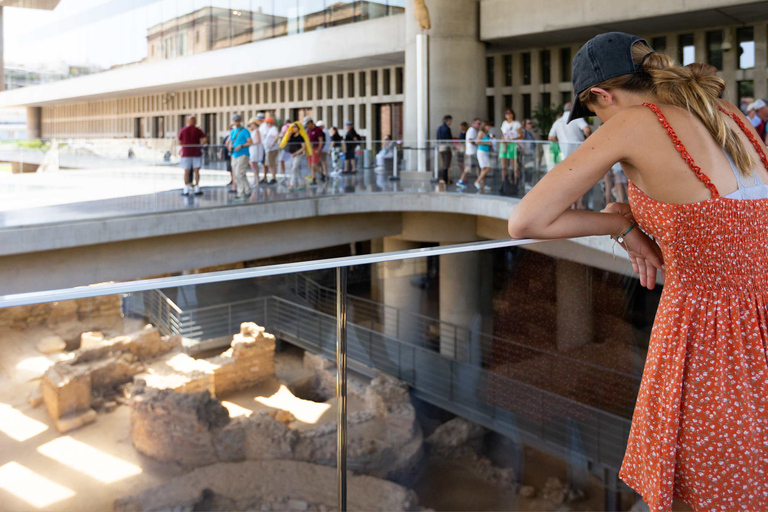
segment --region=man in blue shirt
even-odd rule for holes
[[[452,120],[452,116],[446,115],[443,119],[443,124],[437,129],[437,138],[439,146],[439,150],[441,159],[441,175],[440,179],[447,183],[449,182],[448,172],[451,164],[453,139],[450,127]]]
[[[227,144],[231,154],[233,177],[237,192],[236,199],[244,200],[250,196],[252,190],[247,178],[247,171],[249,167],[249,147],[252,143],[248,130],[242,126],[242,116],[239,114],[234,114],[231,119],[234,125],[230,133],[229,141]]]

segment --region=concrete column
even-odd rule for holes
[[[557,294],[556,313],[556,332],[557,350],[565,351],[585,345],[593,341],[594,325],[592,297],[592,290],[589,270],[586,266],[563,259],[558,259],[556,265],[556,290]]]
[[[755,35],[755,67],[753,71],[754,88],[755,98],[764,98],[768,97],[768,77],[767,73],[768,69],[768,42],[766,38],[767,29],[765,23],[760,23],[755,26],[754,37]],[[735,29],[729,28],[733,33],[732,41],[735,41]],[[727,84],[726,88],[732,88],[736,85]],[[735,50],[731,50],[729,53],[735,55]]]
[[[42,137],[42,107],[27,107],[27,139],[38,139]]]
[[[478,363],[480,358],[479,351],[471,348],[479,349],[479,343],[471,343],[478,340],[477,335],[483,331],[483,294],[485,290],[483,283],[487,281],[488,273],[483,271],[483,262],[487,259],[485,253],[477,251],[440,256],[440,320],[446,324],[441,324],[440,335],[440,353],[444,356],[462,361]],[[491,296],[487,293],[486,298]]]
[[[424,338],[424,327],[420,326],[417,318],[407,313],[419,314],[423,311],[422,305],[427,297],[424,289],[419,287],[418,282],[427,272],[427,262],[426,258],[409,259],[382,263],[378,265],[381,285],[378,289],[378,293],[383,296],[381,301],[386,306],[382,309],[380,321],[386,334],[401,340],[417,344],[423,344]],[[383,252],[390,252],[415,249],[422,247],[418,242],[406,241],[393,237],[385,237],[383,241]]]
[[[534,112],[542,101],[541,94],[543,87],[541,80],[541,59],[539,50],[530,50],[531,58],[531,82],[533,86],[531,89],[531,110]]]
[[[0,6],[0,91],[5,90],[4,63],[4,15],[3,8],[4,7]]]
[[[724,27],[724,42],[731,44],[731,49],[723,52],[723,69],[719,74],[726,82],[726,98],[734,103],[737,103],[738,89],[736,76],[738,67],[737,50],[735,46],[736,36],[735,31],[735,27]],[[756,97],[762,97],[758,95],[758,84],[755,80],[755,91]],[[756,62],[759,55],[758,45],[756,44],[755,52]],[[755,33],[756,39],[759,38],[757,30]]]
[[[434,137],[444,115],[449,114],[459,121],[483,116],[485,109],[485,46],[479,39],[479,0],[427,0],[432,28],[425,32],[429,35],[428,46],[428,121],[427,132],[430,139]],[[406,0],[406,26],[405,75],[404,136],[405,140],[416,140],[416,97],[416,35],[422,31],[413,17],[414,0]]]

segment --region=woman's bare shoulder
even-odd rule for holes
[[[619,136],[624,135],[636,138],[638,133],[650,128],[654,123],[658,124],[655,114],[648,108],[641,105],[623,108],[619,111],[601,125],[587,141],[600,134],[600,138],[610,136]],[[597,138],[592,140],[599,140]]]

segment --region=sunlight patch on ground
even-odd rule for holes
[[[7,404],[0,403],[0,431],[17,441],[22,442],[27,440],[47,430],[48,426],[41,422],[29,417]]]
[[[254,412],[251,410],[246,408],[229,401],[222,401],[221,403],[229,412],[230,417],[245,416],[249,416]]]
[[[5,490],[37,508],[42,508],[76,495],[74,491],[50,480],[15,462],[10,462],[0,467],[0,488]]]
[[[256,397],[254,400],[269,407],[290,412],[298,420],[303,422],[312,424],[316,423],[331,406],[330,404],[320,403],[301,399],[295,396],[285,385],[281,385],[278,391],[273,395],[269,397]]]
[[[74,469],[90,476],[103,483],[112,483],[138,474],[143,471],[140,467],[108,454],[89,445],[76,440],[68,436],[64,436],[38,447],[38,452]]]
[[[26,370],[41,375],[51,366],[56,363],[45,356],[39,356],[27,358],[19,362],[16,367],[19,370]]]

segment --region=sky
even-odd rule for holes
[[[147,50],[146,34],[148,28],[162,21],[167,21],[209,5],[235,10],[273,12],[279,16],[296,16],[297,10],[302,13],[322,10],[326,2],[321,0],[213,0],[62,0],[53,11],[13,8],[4,8],[5,50],[5,64],[21,64],[31,66],[60,63],[79,65],[93,64],[104,67],[138,61],[146,56]]]

